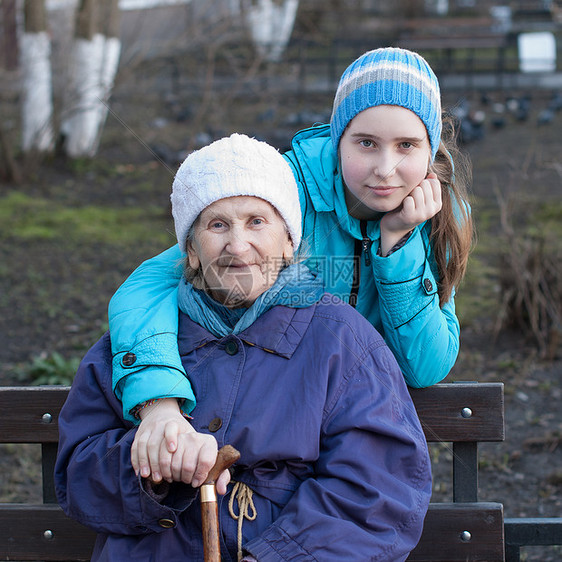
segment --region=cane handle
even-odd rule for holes
[[[218,452],[215,464],[210,470],[206,479],[203,484],[214,484],[222,472],[234,464],[240,457],[240,452],[230,445],[224,445]]]

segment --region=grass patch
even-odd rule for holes
[[[479,251],[478,246],[470,257],[466,275],[455,297],[455,304],[458,317],[463,327],[471,326],[477,321],[482,318],[494,317],[499,310],[498,285],[498,274],[497,267],[490,264],[486,252]]]
[[[88,205],[80,207],[68,207],[44,198],[33,198],[21,192],[12,192],[0,199],[0,234],[4,239],[13,238],[24,240],[54,240],[60,238],[91,243],[98,242],[110,244],[121,243],[131,244],[150,240],[163,245],[173,243],[169,221],[160,207],[153,206],[133,207],[110,207],[94,205]]]
[[[544,238],[549,247],[546,249],[554,251],[562,249],[562,202],[556,201],[551,201],[540,205],[528,222],[527,232],[529,236],[540,237]]]
[[[37,356],[30,365],[26,365],[17,372],[17,378],[21,381],[34,385],[71,385],[78,368],[81,358],[79,357],[74,357],[67,359],[57,352]]]
[[[498,271],[499,252],[495,233],[499,228],[499,213],[498,208],[482,198],[475,198],[472,202],[472,214],[477,234],[476,243],[470,256],[466,274],[455,296],[455,302],[457,314],[463,327],[473,326],[477,322],[483,318],[493,318],[497,315],[500,305]]]

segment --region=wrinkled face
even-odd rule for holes
[[[219,200],[208,206],[202,211],[194,225],[193,237],[187,243],[189,265],[195,270],[201,267],[204,280],[212,297],[219,302],[229,307],[250,306],[259,296],[273,285],[282,267],[284,260],[290,260],[293,256],[293,247],[283,219],[271,204],[259,198],[250,196],[237,196]]]
[[[408,194],[427,176],[431,155],[431,149],[425,125],[414,112],[399,106],[382,105],[366,109],[354,117],[341,137],[339,149],[343,177],[346,188],[346,201],[349,212],[354,217],[367,220],[376,218],[378,214],[397,209]]]

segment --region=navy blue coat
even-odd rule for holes
[[[193,421],[196,430],[209,433],[211,420],[219,447],[228,442],[242,452],[232,479],[246,483],[253,489],[258,518],[243,524],[243,546],[260,561],[303,560],[333,561],[404,560],[418,542],[431,493],[430,461],[422,430],[397,362],[379,334],[357,311],[327,294],[316,305],[298,310],[277,305],[239,335],[218,339],[181,313],[178,340],[181,358],[198,400]],[[203,561],[198,492],[186,484],[173,483],[159,495],[131,469],[130,450],[136,428],[122,417],[122,408],[112,391],[112,359],[108,333],[85,355],[59,419],[60,441],[55,474],[58,501],[66,513],[99,533],[92,560]],[[219,505],[224,560],[236,560],[236,523],[227,512],[231,486]],[[165,528],[163,520],[173,521],[173,528]]]

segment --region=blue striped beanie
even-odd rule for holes
[[[337,151],[342,134],[351,120],[360,112],[371,107],[382,105],[394,105],[403,107],[412,111],[421,119],[427,129],[432,151],[432,161],[435,157],[440,143],[442,126],[441,121],[441,104],[439,84],[437,78],[425,59],[418,54],[404,49],[388,47],[374,50],[365,53],[351,64],[342,75],[335,97],[331,119],[331,136],[334,147]]]

